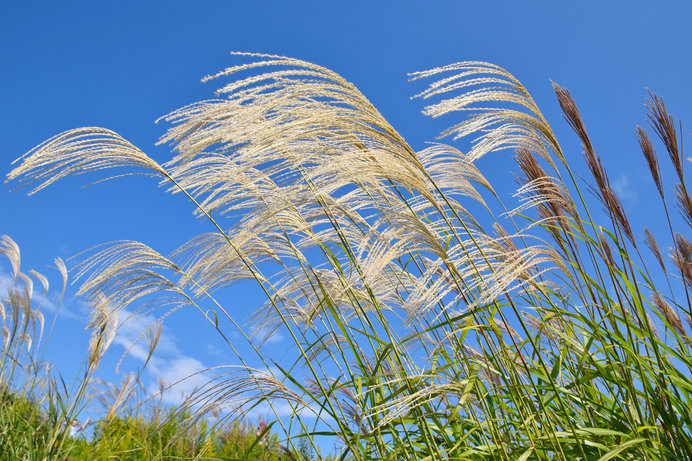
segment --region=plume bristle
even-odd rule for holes
[[[653,302],[656,307],[663,315],[668,323],[679,335],[684,336],[686,335],[683,325],[679,317],[673,310],[667,302],[663,300],[657,292],[653,292],[652,295]]]
[[[80,174],[115,167],[141,167],[151,173],[167,176],[165,170],[140,150],[113,131],[97,127],[86,127],[66,131],[51,138],[12,163],[22,162],[7,175],[7,181],[14,180],[18,181],[20,187],[30,184],[38,183],[28,194],[33,194],[62,178],[72,174]]]

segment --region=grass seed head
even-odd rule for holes
[[[654,304],[659,311],[663,314],[668,323],[678,334],[682,336],[686,336],[685,329],[684,331],[683,325],[679,317],[673,310],[667,302],[663,300],[657,292],[653,292],[652,296]]]

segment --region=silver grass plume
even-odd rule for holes
[[[20,262],[21,260],[19,246],[10,237],[6,235],[2,235],[0,238],[0,254],[7,258],[12,268],[12,275],[13,279],[17,277],[19,273]]]
[[[92,331],[89,348],[90,352],[89,359],[89,367],[93,369],[97,367],[106,351],[115,337],[118,323],[118,316],[117,311],[112,310],[105,296],[93,296],[92,312],[90,321],[85,328]]]
[[[16,180],[20,186],[33,185],[33,189],[28,194],[33,194],[62,178],[72,174],[80,174],[115,167],[141,167],[152,173],[165,174],[164,170],[154,161],[140,150],[113,131],[96,127],[87,127],[67,131],[51,138],[33,149],[12,163],[22,162],[7,175],[7,181]]]
[[[692,243],[686,237],[678,233],[674,235],[675,241],[675,247],[670,250],[670,259],[674,266],[678,269],[685,284],[692,286]]]
[[[596,185],[594,189],[598,192],[598,196],[609,213],[614,223],[619,226],[636,249],[636,244],[630,224],[620,199],[610,184],[610,180],[599,156],[596,152],[587,133],[584,122],[573,98],[568,90],[556,84],[552,84],[565,119],[578,136],[582,142],[583,155],[595,181]]]
[[[664,102],[660,97],[649,90],[649,96],[647,104],[649,123],[664,144],[668,153],[679,180],[684,183],[682,153],[678,146],[677,134],[673,117],[668,112]]]
[[[648,165],[651,174],[660,196],[664,198],[665,195],[661,178],[660,168],[657,154],[645,130],[638,126],[636,132],[636,136]]]
[[[549,125],[528,92],[518,80],[507,71],[498,66],[482,62],[462,62],[429,70],[410,74],[411,80],[435,77],[439,79],[432,82],[427,89],[416,96],[424,99],[452,95],[434,104],[427,106],[424,113],[435,118],[455,112],[468,113],[468,119],[457,124],[443,132],[441,136],[452,136],[456,139],[479,133],[486,133],[477,138],[468,156],[471,162],[496,150],[521,148],[539,153],[554,168],[553,154],[563,163],[562,152]],[[512,108],[488,107],[488,103],[499,106],[509,104]]]
[[[686,334],[682,322],[677,314],[673,310],[670,306],[657,292],[653,292],[652,295],[653,302],[656,307],[659,311],[664,317],[669,325],[680,335],[684,337]]]

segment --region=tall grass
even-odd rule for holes
[[[167,386],[161,382],[160,392],[151,397],[133,372],[125,378],[120,386],[94,378],[95,371],[112,337],[115,322],[111,320],[108,328],[97,328],[93,333],[90,351],[74,382],[67,384],[51,363],[44,360],[53,328],[61,328],[56,324],[67,279],[67,272],[63,261],[56,258],[56,267],[64,278],[59,301],[49,298],[48,277],[35,271],[22,272],[19,246],[9,237],[3,235],[0,239],[0,253],[10,262],[11,272],[7,285],[1,280],[0,310],[2,345],[0,352],[0,460],[48,460],[95,461],[113,459],[130,460],[199,459],[244,459],[271,460],[296,459],[297,454],[292,453],[279,444],[278,435],[268,430],[260,434],[246,421],[237,421],[213,427],[206,419],[191,424],[186,408],[167,405],[162,398]],[[100,402],[101,411],[90,410],[97,419],[80,422],[88,403]],[[101,304],[94,307],[97,324],[105,314]],[[81,429],[76,435],[71,432],[74,423]],[[43,291],[34,290],[34,284],[39,284]]]
[[[65,382],[49,362],[45,360],[45,355],[60,307],[67,280],[67,271],[62,259],[55,259],[56,267],[62,275],[62,290],[57,304],[48,298],[49,282],[46,276],[34,270],[22,273],[20,247],[9,236],[0,236],[0,253],[10,264],[11,271],[8,286],[0,288],[0,333],[2,342],[0,352],[0,460],[48,460],[59,459],[71,450],[73,440],[69,438],[70,427],[87,403],[93,375],[108,344],[109,339],[104,329],[98,329],[93,332],[89,351],[73,382]],[[55,310],[45,313],[48,302]],[[42,290],[34,290],[37,283]]]
[[[185,195],[208,225],[206,231],[165,256],[141,242],[117,242],[94,250],[76,270],[86,296],[106,299],[110,309],[171,310],[193,305],[227,339],[231,322],[257,357],[235,351],[240,364],[216,376],[191,401],[201,413],[217,408],[239,415],[260,404],[289,403],[294,415],[277,421],[295,446],[309,442],[319,452],[321,437],[339,439],[341,459],[536,459],[692,459],[690,299],[692,245],[687,237],[692,219],[692,205],[685,182],[681,137],[662,100],[652,93],[648,101],[649,130],[638,127],[636,133],[668,222],[642,231],[633,229],[567,89],[554,87],[566,120],[582,143],[582,154],[565,152],[525,87],[504,69],[482,62],[465,62],[414,74],[410,78],[431,83],[420,95],[430,117],[461,115],[461,120],[442,134],[454,141],[470,138],[465,151],[439,142],[417,153],[354,86],[327,68],[280,56],[239,54],[249,61],[205,79],[227,80],[214,99],[197,102],[163,117],[171,126],[160,142],[171,144],[176,155],[163,166],[111,130],[87,127],[62,133],[28,152],[8,177],[35,192],[68,175],[124,166],[126,173],[156,174],[171,192]],[[247,278],[255,281],[268,300],[252,315],[253,336],[214,295]],[[500,197],[474,164],[478,158],[513,151],[519,173],[515,197]],[[257,344],[257,338],[278,332],[290,340],[293,362],[276,364]],[[669,158],[660,164],[650,131],[659,139]],[[674,185],[664,184],[662,170],[672,167]],[[579,180],[582,160],[592,175],[586,182]],[[667,256],[657,241],[673,242]]]

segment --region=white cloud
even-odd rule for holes
[[[164,323],[156,348],[147,366],[148,374],[152,380],[146,386],[150,395],[158,394],[159,390],[158,380],[160,380],[170,387],[163,393],[162,398],[164,402],[172,404],[179,404],[194,390],[207,382],[208,378],[198,372],[208,368],[200,360],[182,353],[176,345],[174,336],[169,333]],[[119,325],[113,343],[122,347],[129,357],[143,363],[149,355],[148,345],[145,333],[159,320],[154,316],[149,314],[145,315],[134,314],[127,310],[122,310],[119,315]]]
[[[281,332],[277,331],[273,332],[267,336],[268,330],[264,328],[260,328],[253,336],[254,342],[258,344],[277,344],[283,341],[285,337]]]
[[[147,366],[145,373],[145,387],[150,396],[157,395],[160,391],[159,380],[169,387],[161,394],[162,401],[168,404],[179,405],[196,390],[204,387],[214,377],[229,371],[227,367],[213,369],[199,359],[184,353],[176,344],[175,336],[166,327],[164,322],[158,345]],[[148,346],[142,333],[147,331],[158,319],[152,315],[137,316],[124,309],[119,316],[121,320],[113,344],[125,351],[129,350],[129,357],[141,363],[145,361],[148,355]],[[274,403],[274,412],[266,403],[253,408],[247,416],[254,419],[264,415],[274,415],[275,411],[278,417],[285,417],[295,413],[289,402],[279,402]],[[213,354],[222,356],[223,350],[210,344],[202,344]],[[279,370],[274,368],[258,370],[276,376],[280,374]],[[313,416],[312,411],[306,410],[301,414],[308,418]],[[282,339],[282,335],[274,335],[272,342]],[[136,345],[132,345],[137,338],[141,338]]]
[[[634,188],[631,187],[628,176],[624,175],[620,175],[612,184],[613,188],[620,198],[626,207],[632,206],[636,203],[637,199],[637,194]]]
[[[213,355],[217,357],[225,357],[226,355],[225,351],[215,345],[211,344],[206,344],[206,349],[208,354]]]
[[[272,335],[267,338],[266,339],[265,343],[268,344],[277,344],[282,342],[285,338],[285,337],[282,333],[278,332],[274,332]]]
[[[12,281],[11,277],[0,268],[0,295],[5,295],[7,291],[10,287],[12,285]]]
[[[282,418],[297,415],[304,419],[312,419],[316,418],[315,411],[303,406],[290,403],[286,401],[282,402],[279,401],[273,402],[271,406],[268,403],[264,402],[256,406],[245,415],[247,418],[255,420],[264,419]]]
[[[118,314],[118,328],[113,342],[120,345],[126,349],[130,348],[130,355],[135,359],[145,360],[148,354],[145,333],[157,323],[158,319],[152,315],[142,315],[123,309]],[[167,334],[164,327],[156,347],[157,353],[176,354],[179,352],[172,338]],[[133,346],[136,340],[137,344]]]
[[[150,371],[159,379],[169,386],[163,393],[162,398],[164,402],[172,404],[179,404],[196,390],[208,382],[208,377],[200,373],[208,368],[201,361],[189,356],[182,356],[169,359],[156,358],[150,365]],[[152,382],[149,386],[149,392],[153,394],[160,392],[157,384]]]

